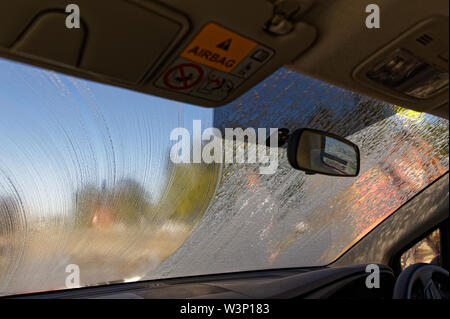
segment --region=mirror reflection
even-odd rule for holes
[[[357,146],[346,140],[330,136],[328,133],[314,130],[302,130],[298,140],[296,155],[297,167],[311,173],[318,173],[339,176],[353,176],[357,175],[359,163],[359,158]]]

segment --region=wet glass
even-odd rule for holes
[[[441,255],[441,244],[440,231],[441,230],[437,229],[418,242],[413,246],[407,250],[401,255],[400,260],[401,269],[403,270],[412,265],[419,263],[427,263],[442,266]]]
[[[409,199],[448,170],[448,121],[375,101],[284,69],[280,70],[233,103],[213,110],[166,100],[84,80],[0,59],[0,295],[66,288],[73,264],[79,267],[79,286],[84,286],[170,277],[260,269],[325,265],[331,262]],[[193,120],[201,120],[203,128],[216,127],[223,132],[225,128],[308,127],[328,131],[347,138],[361,148],[361,171],[357,177],[306,176],[303,172],[293,170],[287,161],[285,149],[279,148],[277,154],[278,167],[274,174],[260,175],[259,164],[172,163],[169,152],[175,142],[169,139],[174,128],[185,128],[193,134]],[[236,149],[250,146],[243,141]]]

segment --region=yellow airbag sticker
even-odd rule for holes
[[[227,73],[233,70],[243,59],[247,57],[258,44],[256,42],[239,35],[220,26],[214,23],[209,23],[199,33],[181,54],[181,57],[198,63]]]

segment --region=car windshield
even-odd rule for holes
[[[282,68],[234,102],[215,109],[199,107],[76,78],[6,60],[0,59],[0,295],[173,277],[276,268],[322,266],[332,262],[404,203],[448,171],[448,121],[443,119],[377,101]],[[345,137],[360,147],[361,169],[357,177],[338,177],[306,174],[290,167],[284,147],[267,148],[268,159],[276,163],[276,169],[268,174],[261,173],[261,167],[269,164],[187,161],[191,154],[172,156],[172,149],[179,141],[170,137],[175,132],[188,133],[188,148],[206,144],[196,134],[200,124],[202,132],[211,126],[224,133],[228,128],[286,128],[292,130],[305,127],[323,130]],[[232,152],[251,148],[253,143],[237,140]]]

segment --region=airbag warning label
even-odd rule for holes
[[[199,33],[181,54],[181,57],[224,72],[230,72],[258,45],[256,42],[239,35],[214,23],[209,23]]]
[[[228,30],[214,23],[206,24],[178,57],[159,77],[155,84],[158,87],[179,93],[212,101],[221,101],[229,97],[241,85],[271,59],[275,52],[271,49]]]

